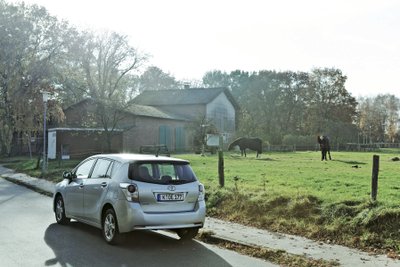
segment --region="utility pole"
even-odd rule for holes
[[[47,103],[49,95],[50,94],[46,91],[44,91],[42,92],[43,96],[44,111],[43,122],[43,153],[42,172],[42,177],[43,177],[47,170],[47,162],[46,143],[46,126],[47,108]]]

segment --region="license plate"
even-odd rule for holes
[[[184,193],[168,193],[164,194],[158,194],[157,196],[157,200],[160,201],[183,201],[185,196]]]

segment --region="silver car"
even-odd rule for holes
[[[199,182],[191,168],[188,161],[174,158],[139,154],[104,154],[92,156],[84,160],[71,171],[63,174],[64,180],[56,185],[53,206],[57,223],[66,225],[72,219],[94,226],[102,230],[105,241],[110,244],[115,244],[120,240],[121,234],[135,230],[149,229],[158,230],[162,229],[175,231],[181,239],[190,239],[195,237],[204,223],[206,211],[204,186]]]

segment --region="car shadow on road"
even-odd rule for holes
[[[102,237],[99,229],[77,222],[73,222],[65,226],[56,224],[52,224],[46,229],[44,239],[46,243],[54,252],[55,258],[49,259],[43,264],[46,266],[114,266],[220,266],[231,266],[221,257],[200,243],[192,240],[183,242],[170,236],[150,231],[137,231],[126,234],[122,243],[117,246],[111,246],[105,243]]]

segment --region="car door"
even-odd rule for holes
[[[84,182],[89,176],[96,160],[97,159],[93,158],[84,161],[76,167],[73,172],[76,177],[77,178],[73,178],[66,188],[66,192],[65,203],[66,211],[69,216],[80,218],[84,217],[83,202],[84,186]]]
[[[113,161],[105,158],[99,158],[96,162],[92,171],[90,177],[84,180],[84,189],[83,200],[85,215],[85,219],[92,222],[96,224],[101,224],[101,209],[108,190],[111,179],[111,175],[112,165]]]

